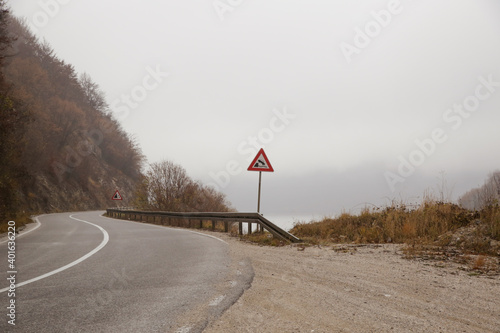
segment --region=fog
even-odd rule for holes
[[[51,44],[59,57],[74,65],[78,72],[90,74],[106,94],[111,110],[126,130],[135,136],[150,163],[167,159],[183,165],[192,177],[211,184],[226,194],[229,201],[240,211],[256,211],[258,172],[245,171],[260,147],[264,149],[276,172],[263,174],[261,211],[266,214],[323,216],[354,210],[365,204],[383,205],[397,199],[409,203],[420,201],[425,192],[440,195],[438,185],[443,174],[448,184],[447,196],[454,199],[472,187],[480,185],[490,172],[500,168],[500,156],[498,152],[500,113],[500,3],[494,0],[386,1],[180,1],[138,1],[17,0],[10,2],[14,15],[23,17],[37,35]]]

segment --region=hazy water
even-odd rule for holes
[[[294,226],[294,223],[301,222],[306,222],[317,221],[322,220],[324,216],[314,215],[282,215],[264,214],[264,217],[269,220],[273,223],[285,230],[288,231]]]

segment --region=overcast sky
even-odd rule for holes
[[[10,6],[16,16],[25,17],[35,33],[50,42],[59,57],[74,65],[79,73],[87,72],[102,88],[113,111],[126,130],[136,136],[150,163],[166,159],[182,164],[193,178],[213,184],[241,211],[256,211],[258,172],[245,171],[259,148],[263,147],[276,172],[263,174],[261,211],[268,214],[324,216],[357,209],[365,202],[380,205],[395,199],[416,202],[428,188],[435,188],[442,170],[455,198],[472,187],[481,185],[488,173],[500,168],[500,2],[496,0],[403,0],[399,1],[269,0],[183,0],[145,1],[117,0],[10,0]]]

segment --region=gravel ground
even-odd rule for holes
[[[303,249],[293,246],[288,246],[277,248],[252,245],[219,233],[213,233],[229,243],[233,263],[250,258],[255,274],[251,288],[245,291],[241,298],[203,331],[208,333],[241,332],[445,332],[500,332],[500,276],[473,276],[459,268],[457,264],[403,259],[398,245],[364,246],[335,251],[330,247],[310,247]]]

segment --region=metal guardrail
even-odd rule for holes
[[[248,233],[252,234],[252,224],[255,223],[262,228],[266,230],[276,237],[283,240],[289,241],[293,243],[300,243],[302,240],[279,227],[258,213],[219,212],[173,212],[151,211],[145,211],[135,210],[128,207],[124,208],[107,208],[107,214],[109,217],[134,220],[145,220],[149,223],[152,217],[154,223],[166,225],[187,226],[185,225],[179,225],[173,220],[177,219],[188,220],[188,227],[194,227],[192,224],[198,222],[201,229],[203,221],[212,221],[212,229],[215,229],[215,224],[219,221],[224,222],[224,231],[229,232],[229,223],[239,223],[239,235],[243,234],[243,230],[242,223],[248,223]]]

